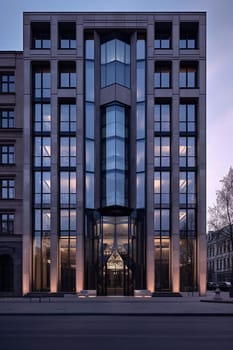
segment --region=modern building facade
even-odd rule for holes
[[[218,231],[212,231],[208,232],[207,239],[207,277],[208,281],[215,282],[221,282],[226,281],[233,282],[232,278],[233,278],[232,270],[233,268],[233,248],[231,236],[229,230],[226,228]]]
[[[15,234],[8,233],[2,238],[20,243],[23,236],[22,259],[22,293],[36,292],[78,292],[82,290],[96,290],[97,295],[134,295],[134,290],[167,291],[178,292],[190,288],[205,295],[206,283],[205,185],[206,113],[206,13],[25,13],[23,53],[12,54],[11,70],[14,76],[16,101],[8,105],[21,111],[18,122],[24,133],[0,129],[1,143],[7,138],[9,147],[2,152],[11,156],[13,143],[23,141],[22,156],[16,159],[21,171],[16,179],[22,206],[18,207],[14,198],[11,202],[18,218],[22,214],[20,222],[15,222]],[[6,98],[13,98],[10,90],[0,96],[0,109],[4,109]],[[10,174],[7,170],[2,176],[2,187],[12,187],[8,180]],[[8,212],[8,200],[0,203],[5,216]],[[21,66],[17,68],[13,57],[18,55]],[[8,66],[2,65],[0,70],[8,74]],[[9,131],[15,141],[8,141]],[[0,80],[3,87],[6,78]]]

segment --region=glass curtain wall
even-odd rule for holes
[[[155,269],[155,290],[158,291],[170,290],[171,286],[170,277],[170,241],[171,237],[170,224],[170,175],[171,177],[170,168],[170,121],[171,117],[170,102],[166,100],[156,100],[154,107],[154,247]]]
[[[33,145],[33,221],[33,268],[32,270],[33,276],[32,291],[50,291],[50,240],[51,218],[51,167],[51,119],[50,96],[50,91],[51,77],[49,64],[43,63],[42,65],[36,66],[32,65],[32,72],[33,92],[32,99],[33,121],[32,125]]]
[[[76,288],[76,257],[76,204],[77,200],[76,195],[76,126],[76,106],[74,100],[62,100],[59,106],[59,157],[60,194],[59,205],[60,209],[59,216],[60,219],[59,224],[59,291],[73,292]]]
[[[117,104],[113,104],[105,107],[103,111],[102,120],[102,206],[128,206],[128,114],[125,106]]]
[[[130,45],[118,39],[114,39],[101,44],[101,88],[108,86],[112,84],[117,84],[122,85],[128,88],[130,87]]]
[[[95,96],[94,89],[95,85],[94,72],[94,40],[93,35],[89,35],[85,41],[85,151],[85,179],[86,183],[85,202],[85,207],[92,209],[94,208],[94,196],[95,186],[94,182],[95,174],[95,133]]]
[[[136,166],[136,208],[138,209],[145,208],[145,150],[146,112],[146,63],[145,59],[146,55],[146,44],[145,39],[138,35],[136,46],[136,77],[137,81],[136,102]]]
[[[196,103],[191,101],[187,101],[182,100],[180,104],[180,113],[179,117],[180,133],[180,149],[179,154],[180,176],[180,212],[179,216],[180,228],[180,291],[194,291],[197,287],[197,270],[196,266],[197,258],[197,253],[196,212],[196,150]]]

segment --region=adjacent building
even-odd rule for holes
[[[204,12],[190,13],[99,13],[25,13],[23,52],[0,53],[1,90],[0,95],[1,126],[0,133],[1,161],[1,181],[0,290],[25,294],[29,292],[78,292],[82,290],[95,290],[98,295],[134,295],[134,290],[167,291],[178,292],[188,289],[197,290],[203,295],[206,289],[206,182],[206,16]],[[6,271],[10,276],[8,284],[4,285]]]
[[[228,229],[226,228],[218,231],[212,231],[208,232],[207,239],[207,277],[208,281],[215,282],[222,282],[227,281],[232,282],[233,254],[233,248],[231,235]]]

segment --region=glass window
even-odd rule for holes
[[[180,132],[195,132],[196,128],[196,104],[194,103],[181,103],[180,105],[179,118]]]
[[[136,174],[136,190],[137,188],[136,195],[136,207],[139,208],[144,208],[145,206],[145,173],[143,172]]]
[[[59,48],[62,49],[75,49],[76,47],[76,23],[74,22],[60,22],[59,24],[58,22],[59,40]]]
[[[193,137],[180,137],[179,144],[179,163],[180,167],[195,167],[196,163],[195,152],[195,138]]]
[[[137,116],[136,114],[137,122],[137,128],[136,133],[137,133],[136,137],[137,139],[141,139],[145,138],[145,104],[144,102],[142,103],[137,103]]]
[[[198,22],[181,22],[180,25],[180,38],[179,45],[180,49],[197,49],[198,45]]]
[[[155,172],[154,175],[154,203],[155,205],[159,205],[163,204],[164,205],[168,205],[170,201],[170,173],[168,172]]]
[[[76,210],[74,209],[61,209],[60,212],[60,235],[63,236],[67,236],[72,235],[72,236],[76,235]]]
[[[85,41],[85,59],[90,60],[94,60],[94,40],[92,39],[88,39],[86,40]]]
[[[154,212],[154,227],[155,235],[167,235],[169,234],[170,226],[170,210],[168,209],[155,209]]]
[[[36,171],[34,174],[34,203],[37,204],[50,204],[51,198],[51,175],[49,171]]]
[[[145,61],[138,61],[137,64],[137,100],[138,102],[143,101],[145,101],[145,65]]]
[[[60,203],[63,204],[69,205],[70,204],[76,204],[76,172],[60,172]]]
[[[45,99],[49,99],[51,94],[51,77],[50,70],[49,66],[46,66],[42,67],[37,67],[33,68],[34,80],[34,99],[38,100]]]
[[[37,132],[50,132],[51,130],[51,105],[49,104],[35,104],[34,107],[34,131]]]
[[[180,88],[197,88],[197,63],[195,62],[181,62],[180,66],[179,83]]]
[[[138,39],[137,42],[137,50],[136,59],[139,60],[145,60],[145,42],[144,38],[143,40]]]
[[[15,150],[14,145],[0,145],[0,160],[2,165],[10,165],[15,164]]]
[[[145,141],[143,140],[141,140],[136,142],[136,171],[139,172],[145,171]]]
[[[60,132],[65,132],[69,133],[72,132],[76,132],[76,105],[73,103],[66,103],[64,104],[60,104]]]
[[[88,101],[94,101],[94,90],[95,86],[94,81],[94,61],[90,60],[86,60],[86,66],[85,83],[85,100]]]
[[[76,86],[76,69],[75,62],[70,62],[66,61],[68,62],[59,62],[59,87],[62,88],[75,88]]]
[[[94,172],[94,162],[95,164],[94,155],[94,145],[95,145],[93,140],[86,140],[86,153],[85,151],[86,159],[86,171]]]
[[[48,22],[34,22],[32,23],[31,24],[31,33],[32,49],[50,49],[51,45],[50,36],[50,23]]]
[[[156,22],[155,25],[155,41],[154,45],[155,49],[169,49],[171,48],[172,36],[172,23],[170,22]]]
[[[154,106],[154,131],[157,132],[170,132],[170,104],[166,103],[156,103]]]
[[[12,213],[0,213],[0,234],[13,234],[14,232],[14,214]]]
[[[60,167],[76,167],[76,138],[74,137],[60,137]]]
[[[196,216],[195,209],[181,209],[179,215],[179,223],[180,231],[184,232],[188,232],[186,234],[190,235],[194,235],[195,234],[196,224]]]
[[[101,87],[105,87],[112,84],[119,84],[128,87],[130,86],[130,45],[117,39],[113,39],[101,45]]]
[[[157,88],[171,88],[171,62],[156,62],[155,65],[154,83],[154,87]]]
[[[85,126],[86,138],[93,139],[94,139],[94,104],[92,103],[86,103],[85,106],[86,107],[85,114],[85,118],[86,124]]]
[[[49,137],[35,137],[34,140],[34,166],[37,167],[50,167],[51,163],[51,138]]]
[[[94,177],[94,173],[86,172],[86,179],[85,177],[86,183],[86,199],[85,197],[86,203],[86,207],[89,208],[94,208]]]
[[[196,203],[196,177],[195,172],[180,172],[180,204],[185,205],[192,205]]]
[[[169,167],[170,165],[170,138],[168,137],[155,137],[154,140],[154,166],[157,167]]]
[[[15,124],[14,115],[14,110],[12,109],[9,109],[5,110],[0,110],[0,128],[14,128]]]
[[[11,179],[1,179],[0,181],[1,199],[14,199],[15,197],[15,180]]]
[[[0,74],[0,93],[4,94],[7,93],[7,94],[14,93],[15,91],[15,78],[14,73],[4,73]]]
[[[106,201],[106,205],[125,205],[127,194],[126,177],[127,177],[126,173],[128,168],[128,160],[127,141],[128,131],[126,127],[126,112],[124,106],[112,105],[107,107],[103,113],[102,124],[102,179],[103,201]]]

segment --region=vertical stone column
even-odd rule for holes
[[[59,161],[58,157],[59,151],[58,132],[59,128],[59,112],[57,94],[58,79],[57,74],[57,60],[50,60],[51,80],[51,121],[52,119],[51,128],[51,243],[50,254],[51,258],[50,271],[50,292],[57,292],[58,288],[58,278],[59,273],[58,265],[59,257],[58,259],[59,250],[58,246],[59,242],[59,217],[60,219],[59,210],[59,177],[57,171]]]
[[[170,249],[171,253],[171,272],[172,292],[179,292],[180,288],[180,259],[179,236],[179,95],[173,95],[172,106],[171,105],[172,113],[171,119],[172,121],[171,148],[171,245]],[[172,74],[177,74],[178,62],[177,64],[173,64],[173,70],[176,71]]]
[[[24,134],[23,133],[24,141],[24,148],[23,146],[24,154],[24,168],[23,175],[24,179],[23,184],[23,246],[23,279],[22,284],[23,294],[27,293],[31,290],[32,278],[32,233],[31,210],[32,212],[31,203],[31,170],[31,137],[31,98],[30,89],[31,75],[27,73],[31,71],[31,63],[29,60],[25,60],[24,63],[24,128],[23,126]]]
[[[84,73],[83,69],[84,65],[83,55],[84,49],[84,40],[82,23],[79,23],[79,20],[82,21],[81,17],[78,17],[77,30],[76,34],[77,42],[77,54],[76,69],[78,77],[76,102],[77,108],[77,165],[76,177],[77,185],[77,229],[76,252],[76,291],[78,292],[84,288],[84,190],[85,186],[84,171],[84,110],[83,86],[84,78]]]
[[[154,65],[154,20],[153,15],[152,17],[148,19],[149,24],[147,29],[147,70],[146,74],[147,90],[147,108],[146,121],[147,129],[146,150],[147,154],[146,175],[146,190],[147,210],[146,214],[147,228],[147,259],[146,263],[147,269],[147,289],[153,292],[155,284],[155,276],[154,253],[154,199],[153,201],[154,176],[154,110]]]
[[[205,108],[205,103],[206,99],[204,94],[199,96],[199,128],[198,132],[199,136],[197,142],[197,156],[198,160],[197,183],[197,191],[198,195],[197,202],[197,262],[198,260],[197,269],[197,277],[199,292],[201,296],[205,295],[206,291],[206,232],[206,135],[205,137],[206,131]]]
[[[179,17],[174,15],[173,22],[173,35],[172,80],[172,93],[171,116],[171,185],[171,244],[170,248],[171,270],[171,274],[172,292],[179,292],[180,288],[180,257],[179,234],[179,101],[179,60],[175,58],[179,55]]]

